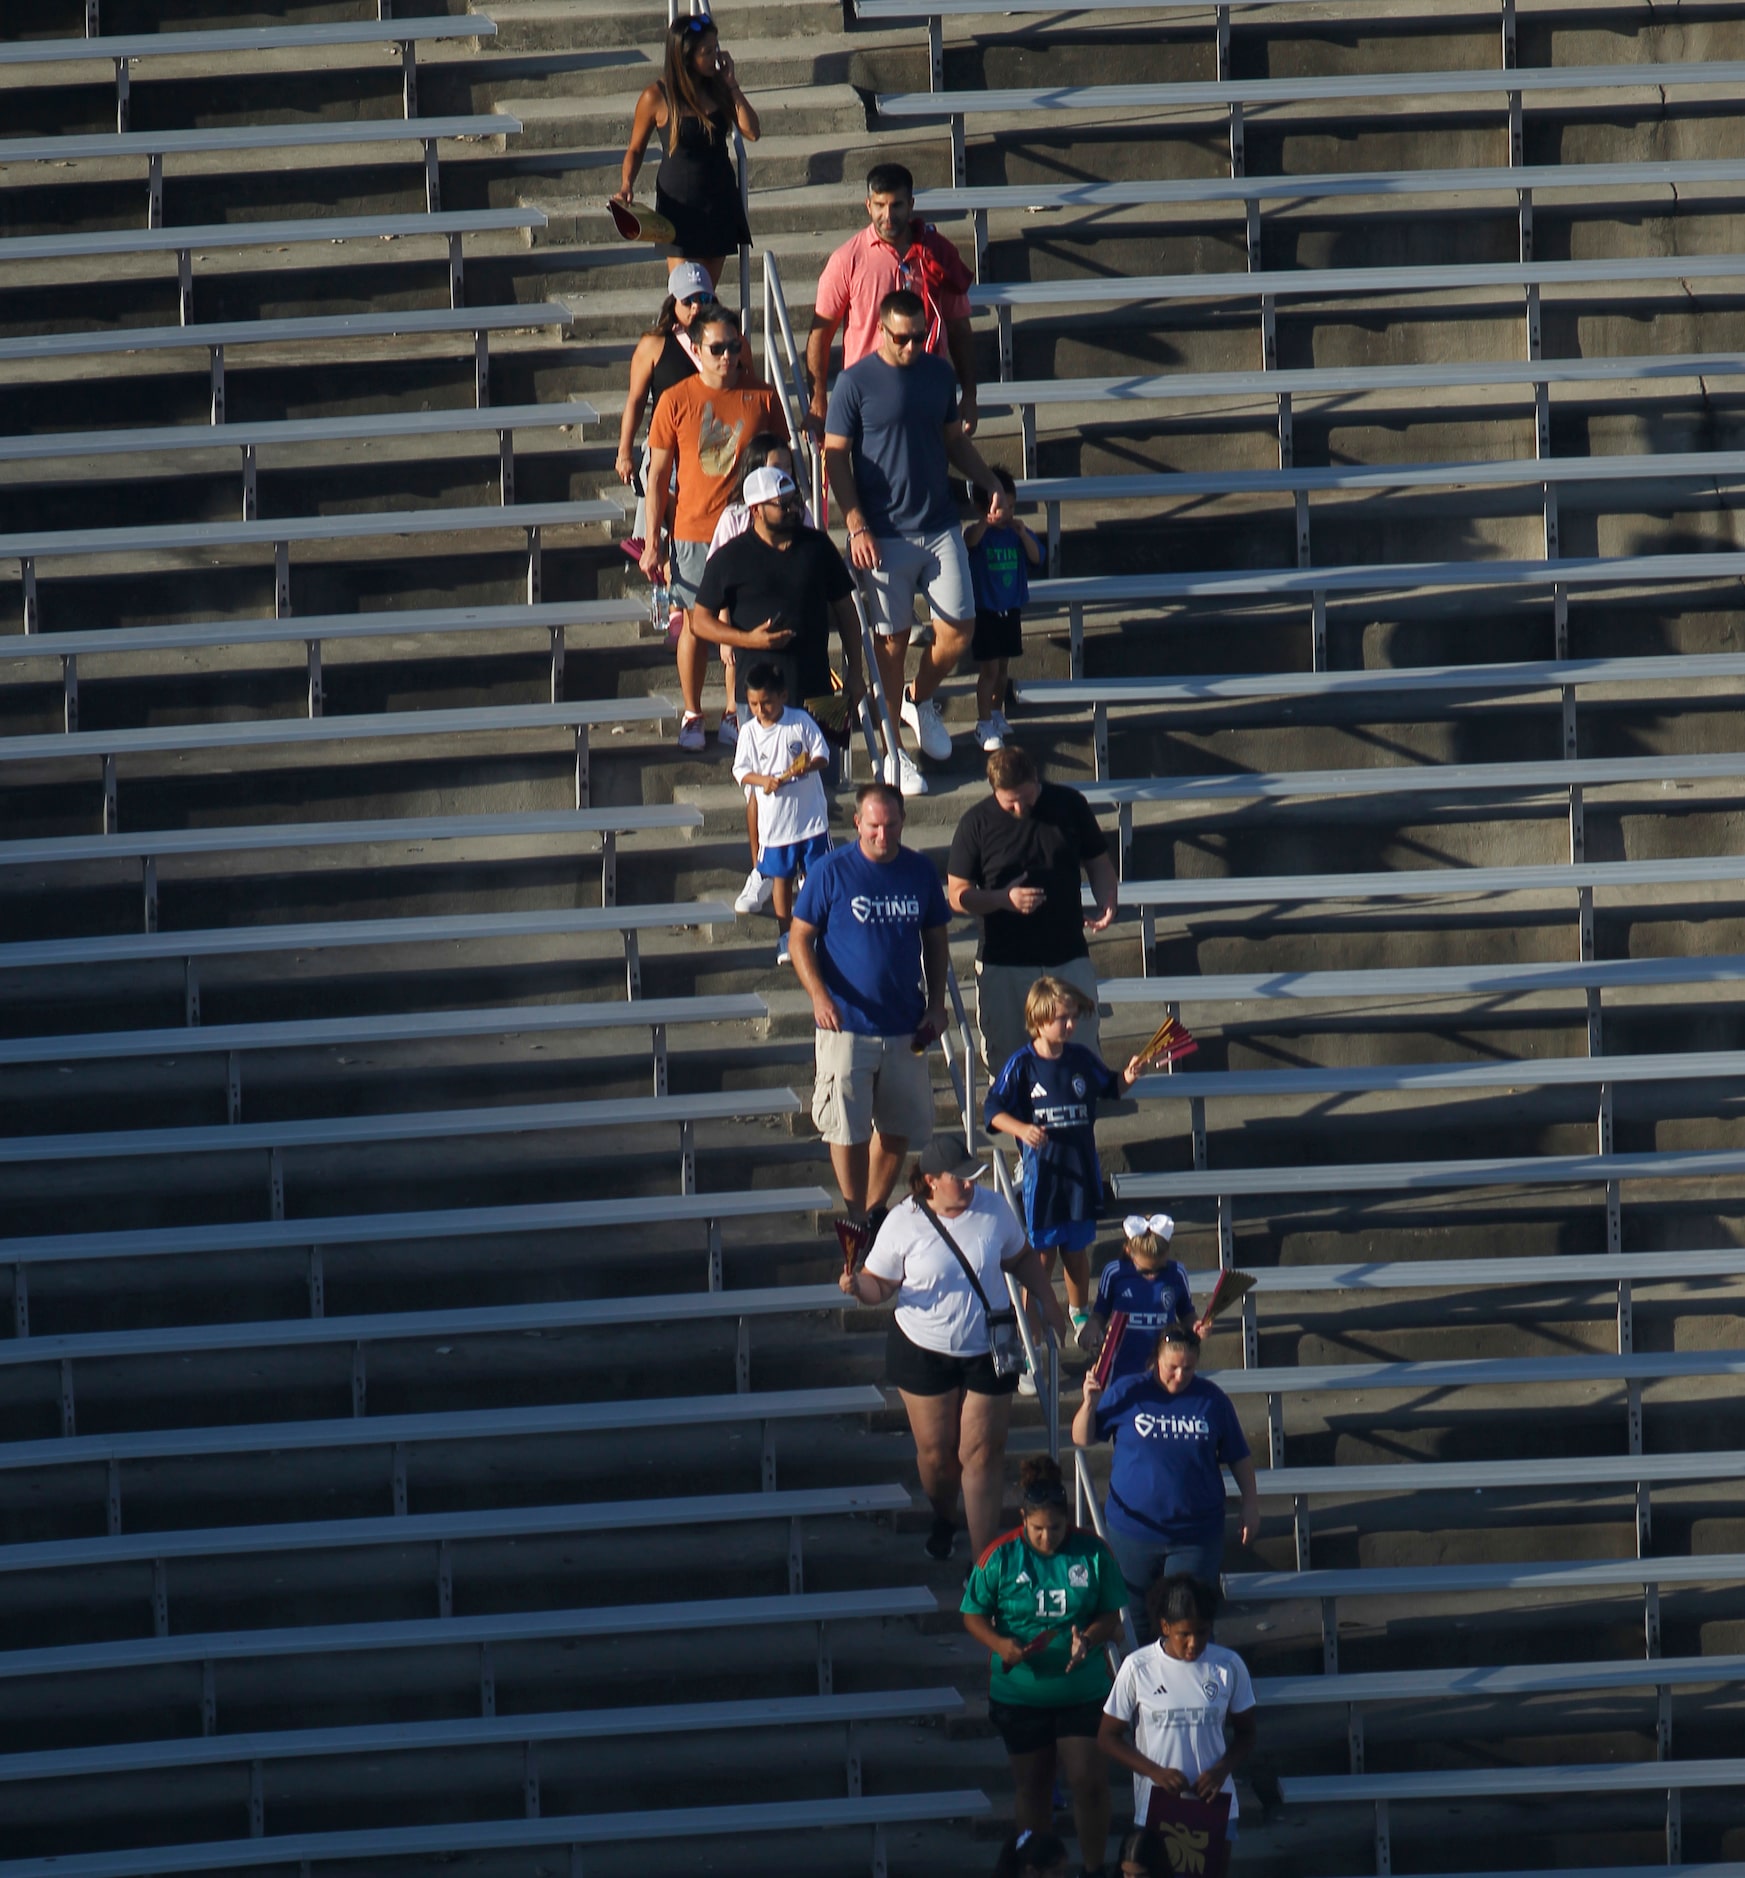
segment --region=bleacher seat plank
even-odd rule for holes
[[[1545,1793],[1609,1793],[1729,1788],[1745,1785],[1745,1760],[1704,1759],[1698,1760],[1661,1759],[1645,1762],[1608,1762],[1597,1764],[1558,1764],[1329,1776],[1281,1776],[1278,1787],[1285,1804],[1425,1798],[1488,1798]]]
[[[153,526],[69,530],[0,536],[0,557],[41,559],[284,543],[343,542],[399,535],[414,536],[499,529],[543,528],[617,521],[621,513],[615,505],[598,500],[466,507],[407,509],[204,523],[167,523]]]
[[[415,1239],[464,1237],[750,1219],[777,1218],[787,1214],[830,1210],[835,1202],[823,1188],[817,1186],[606,1200],[549,1202],[394,1213],[312,1216],[297,1219],[0,1238],[0,1265],[44,1264],[322,1246],[386,1244]]]
[[[961,1714],[965,1701],[954,1687],[873,1690],[848,1694],[773,1697],[564,1711],[523,1710],[485,1717],[273,1730],[190,1738],[145,1740],[90,1747],[30,1751],[0,1756],[0,1785],[84,1776],[154,1772],[255,1761],[267,1763],[343,1755],[435,1752],[477,1747],[621,1739],[704,1731],[823,1726],[915,1718],[941,1718]]]
[[[0,1652],[0,1682],[118,1670],[129,1672],[179,1663],[267,1660],[553,1640],[664,1634],[766,1625],[869,1621],[935,1615],[939,1601],[923,1586],[909,1586],[629,1605],[596,1605],[574,1609],[198,1633],[124,1639]]]
[[[149,59],[157,57],[215,56],[231,64],[257,53],[353,45],[363,46],[493,37],[497,27],[486,16],[472,15],[389,18],[373,21],[336,21],[263,28],[193,29],[69,39],[19,39],[0,42],[0,66]]]
[[[300,615],[282,619],[250,618],[157,626],[0,634],[0,660],[10,662],[232,646],[317,643],[468,633],[525,632],[543,634],[573,626],[641,624],[650,618],[647,599],[633,598],[491,607],[424,608],[351,614]]]
[[[489,113],[421,118],[361,118],[339,122],[270,122],[195,129],[129,130],[124,132],[0,138],[0,165],[315,148],[344,148],[413,141],[471,139],[519,134],[523,124],[510,113]],[[0,65],[6,64],[5,47],[0,46]]]
[[[1089,112],[1120,118],[1131,112],[1158,108],[1258,106],[1372,99],[1502,98],[1518,92],[1524,100],[1553,93],[1723,89],[1745,84],[1745,61],[1625,62],[1608,65],[1381,71],[1086,86],[1016,87],[877,94],[879,116],[893,119],[985,115],[1008,119],[1032,113]]]
[[[1229,1598],[1247,1602],[1531,1591],[1637,1589],[1646,1586],[1729,1584],[1745,1581],[1745,1553],[1591,1560],[1368,1568],[1225,1574],[1223,1585]]]
[[[1267,1001],[1298,1001],[1523,996],[1567,991],[1644,989],[1745,981],[1745,953],[1582,961],[1533,961],[1496,965],[1375,968],[1339,971],[1279,971],[1110,979],[1098,984],[1099,1001],[1110,1006]]]
[[[1247,1071],[1189,1071],[1144,1076],[1131,1086],[1130,1097],[1142,1100],[1207,1100],[1238,1097],[1286,1098],[1304,1095],[1439,1092],[1642,1083],[1716,1078],[1730,1080],[1745,1076],[1745,1051],[1697,1052],[1614,1056],[1487,1059],[1482,1061],[1367,1065],[1359,1067],[1318,1066]]]
[[[1690,654],[1686,655],[1550,660],[1325,671],[1286,671],[1165,679],[1129,677],[1017,681],[1020,702],[1038,707],[1143,706],[1242,699],[1339,697],[1407,693],[1515,692],[1531,694],[1596,684],[1674,686],[1745,677],[1745,653]]]
[[[168,351],[274,345],[287,346],[345,340],[492,332],[570,326],[573,316],[568,307],[556,301],[459,308],[411,308],[400,311],[323,315],[58,332],[0,339],[0,362],[10,363]]]
[[[1487,1186],[1588,1184],[1618,1181],[1726,1178],[1745,1173],[1745,1148],[1522,1157],[1503,1156],[1426,1161],[1212,1169],[1176,1174],[1116,1174],[1112,1181],[1119,1198],[1144,1200],[1215,1196],[1227,1197],[1453,1190]]]
[[[0,1878],[158,1878],[162,1875],[260,1867],[309,1860],[435,1857],[475,1850],[643,1842],[859,1827],[886,1828],[926,1821],[962,1823],[989,1815],[992,1805],[980,1790],[941,1790],[922,1793],[886,1793],[854,1798],[772,1802],[630,1812],[271,1835],[267,1837],[2,1861]]]
[[[265,925],[21,942],[0,945],[0,970],[129,961],[202,959],[276,952],[531,938],[590,933],[623,934],[667,928],[732,923],[736,916],[728,902],[698,901],[666,905],[588,907],[495,914],[440,915],[273,926]]]
[[[89,231],[59,235],[10,236],[0,240],[0,267],[37,261],[184,253],[222,253],[249,248],[374,241],[421,237],[445,238],[496,232],[526,233],[547,226],[546,214],[535,207],[404,213],[328,218],[316,216],[287,221],[241,221],[232,223]]]
[[[1544,1489],[1558,1491],[1582,1488],[1700,1483],[1730,1480],[1745,1471],[1745,1453],[1734,1451],[1608,1456],[1562,1456],[1494,1461],[1404,1461],[1384,1463],[1258,1469],[1256,1476],[1261,1497],[1367,1494],[1465,1492]],[[1238,1492],[1232,1480],[1226,1486],[1232,1497]]]
[[[1486,1358],[1305,1365],[1247,1369],[1220,1366],[1214,1373],[1220,1387],[1229,1395],[1336,1393],[1345,1390],[1396,1390],[1662,1381],[1724,1375],[1745,1375],[1745,1351],[1688,1351],[1616,1354],[1596,1350],[1579,1356]]]
[[[1292,1295],[1330,1291],[1485,1290],[1494,1287],[1563,1287],[1589,1289],[1625,1283],[1651,1284],[1745,1277],[1745,1248],[1728,1247],[1642,1253],[1578,1253],[1457,1260],[1381,1261],[1346,1264],[1334,1263],[1267,1268],[1251,1272],[1257,1291]],[[1209,1290],[1218,1274],[1211,1272],[1194,1275],[1194,1290]]]
[[[0,867],[51,862],[70,863],[104,859],[277,852],[320,847],[477,839],[495,841],[573,834],[612,834],[695,829],[703,825],[702,811],[690,806],[630,805],[623,808],[456,815],[316,823],[288,823],[152,830],[89,836],[45,837],[0,843]]]
[[[877,1414],[886,1406],[881,1389],[869,1385],[607,1401],[248,1424],[192,1426],[0,1443],[0,1473],[142,1459],[197,1458],[224,1455],[328,1451],[403,1444],[537,1438],[675,1427],[696,1427],[744,1421],[805,1420],[827,1416]]]
[[[624,1126],[650,1128],[701,1121],[767,1118],[798,1113],[801,1100],[788,1088],[713,1091],[645,1097],[614,1096],[608,1099],[342,1116],[268,1122],[24,1136],[0,1136],[0,1165],[137,1157],[196,1156],[267,1149],[386,1143]]]
[[[1729,1683],[1745,1680],[1745,1655],[1716,1655],[1585,1662],[1444,1668],[1254,1678],[1256,1701],[1279,1706],[1311,1706],[1327,1702],[1386,1702],[1464,1696],[1515,1696]]]
[[[602,1029],[755,1021],[768,1017],[768,1007],[761,995],[745,993],[707,997],[609,1001],[448,1011],[393,1012],[374,1015],[0,1038],[0,1065],[81,1061],[161,1055],[177,1057],[254,1050],[322,1048],[391,1042],[574,1032]]]
[[[162,454],[423,437],[582,426],[598,421],[598,410],[583,399],[509,406],[462,406],[362,415],[214,424],[184,424],[138,429],[105,429],[63,433],[47,432],[0,437],[0,463],[153,453]]]
[[[129,1531],[106,1537],[24,1542],[0,1546],[0,1575],[104,1566],[126,1562],[267,1555],[557,1535],[569,1535],[907,1511],[913,1504],[908,1490],[893,1484],[796,1490],[772,1489],[752,1492],[423,1514],[412,1513],[365,1518],[265,1523],[230,1527]]]

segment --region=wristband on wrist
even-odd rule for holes
[[[867,526],[863,525],[857,528],[850,528],[848,532],[848,539],[851,541],[861,535],[869,534],[870,530]]]

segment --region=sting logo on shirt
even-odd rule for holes
[[[1072,1087],[1075,1094],[1082,1099],[1085,1095],[1087,1087],[1086,1080],[1081,1076],[1075,1075],[1072,1079]]]
[[[1222,1692],[1222,1685],[1220,1679],[1214,1675],[1209,1675],[1202,1686],[1203,1692],[1209,1701],[1215,1701]]]
[[[1133,1424],[1136,1432],[1143,1438],[1149,1439],[1156,1435],[1189,1439],[1210,1437],[1209,1423],[1204,1415],[1184,1414],[1159,1415],[1141,1411],[1135,1415]]]
[[[884,897],[856,896],[850,900],[850,909],[855,919],[862,925],[920,919],[921,907],[918,896],[893,895]]]

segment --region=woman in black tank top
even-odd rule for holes
[[[630,363],[628,388],[623,411],[615,469],[621,483],[632,484],[638,465],[635,442],[644,417],[668,388],[695,374],[696,366],[679,335],[688,331],[700,310],[713,298],[696,287],[694,274],[678,284],[693,289],[682,301],[668,294],[650,328],[639,338]]]
[[[665,154],[656,178],[656,210],[674,225],[676,253],[668,256],[669,271],[686,258],[706,267],[712,284],[719,282],[726,255],[751,240],[730,150],[735,127],[748,142],[760,136],[759,117],[740,88],[731,55],[720,46],[714,23],[706,12],[678,18],[669,29],[663,78],[645,89],[638,100],[616,200],[628,206],[645,151],[655,128],[665,130]]]

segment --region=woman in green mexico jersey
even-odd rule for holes
[[[1074,1528],[1059,1466],[1045,1455],[1027,1459],[1020,1473],[1022,1523],[986,1548],[969,1575],[961,1608],[965,1629],[991,1651],[989,1716],[1010,1755],[1016,1788],[1016,1822],[1020,1831],[1043,1833],[1051,1828],[1057,1770],[1070,1790],[1084,1871],[1093,1878],[1103,1870],[1110,1820],[1109,1782],[1095,1740],[1112,1679],[1104,1648],[1118,1633],[1126,1588],[1114,1556],[1095,1534]]]

